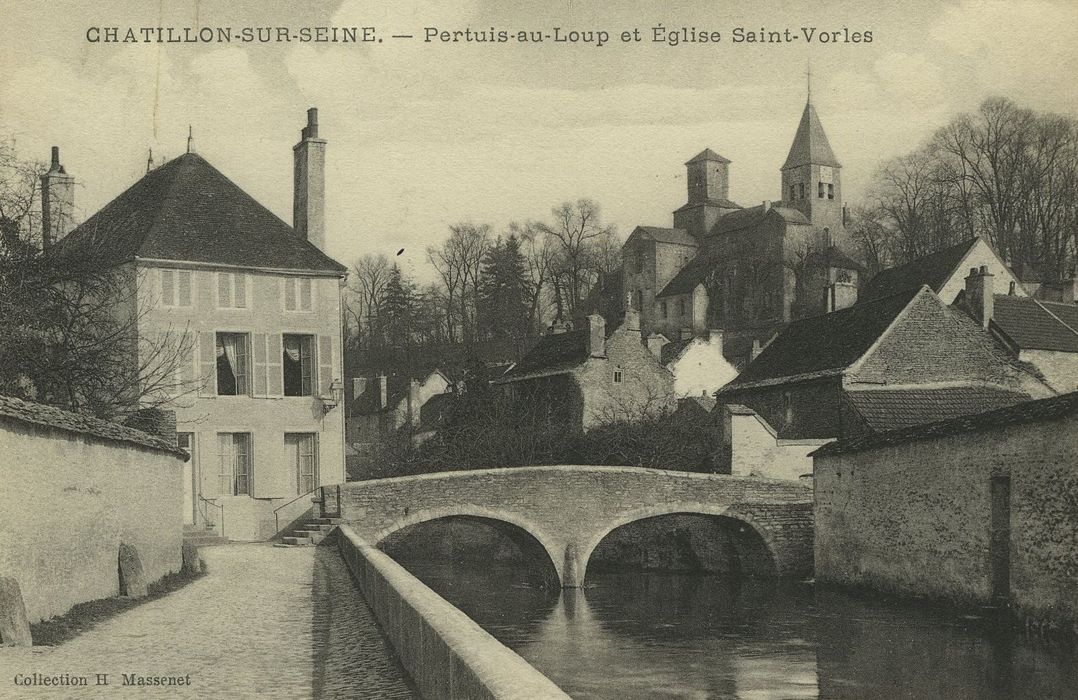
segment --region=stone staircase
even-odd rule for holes
[[[304,546],[315,545],[321,542],[340,522],[340,518],[331,518],[308,516],[295,524],[288,530],[282,533],[278,546]]]
[[[183,527],[183,542],[188,542],[198,547],[214,545],[227,543],[229,540],[220,536],[217,531],[214,525],[210,524],[201,525],[199,524],[185,524]]]

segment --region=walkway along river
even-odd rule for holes
[[[521,561],[491,565],[490,555],[504,555],[504,548],[488,544],[470,554],[459,545],[432,546],[412,547],[405,538],[386,546],[392,556],[576,698],[848,698],[852,700],[909,698],[984,699],[1073,697],[1078,684],[1078,659],[1073,650],[1055,649],[996,629],[988,619],[902,603],[863,599],[803,583],[699,573],[590,572],[584,591],[540,587],[541,576]],[[417,527],[430,543],[434,532]]]

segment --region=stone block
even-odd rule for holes
[[[121,542],[118,559],[119,583],[120,595],[130,597],[144,597],[147,593],[147,583],[140,557],[136,547]]]
[[[0,645],[30,646],[32,642],[30,629],[25,607],[18,582],[14,578],[0,576]]]

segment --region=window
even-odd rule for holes
[[[834,199],[834,185],[830,183],[827,186],[827,197],[830,201]]]
[[[821,180],[818,184],[818,198],[823,198],[824,196],[824,184]]]
[[[312,357],[313,337],[308,335],[283,335],[283,387],[285,396],[312,396]]]
[[[612,380],[614,384],[618,384],[622,383],[623,376],[621,367],[619,366],[614,369],[613,374]]]
[[[287,278],[283,280],[284,292],[284,307],[286,311],[311,311],[313,307],[313,299],[312,280],[309,278]]]
[[[685,299],[679,299],[678,303],[679,307],[679,315],[682,316],[686,315],[686,303]]]
[[[791,201],[796,201],[796,193],[795,184],[790,184],[789,187],[789,197]]]
[[[251,442],[249,433],[218,433],[218,486],[217,495],[249,495],[251,482]]]
[[[248,335],[241,333],[216,333],[217,395],[244,395],[249,393],[248,379],[249,371]]]
[[[641,311],[643,308],[643,291],[639,289],[636,293],[636,305],[635,307],[637,311]]]
[[[799,199],[804,199],[805,197],[805,187],[804,183],[799,183],[798,185]]]
[[[191,307],[191,271],[182,270],[160,269],[161,297],[162,305],[166,307]]]
[[[314,490],[318,485],[317,454],[315,448],[315,435],[311,433],[285,433],[286,462],[295,469],[296,491],[298,495],[306,494]]]
[[[660,314],[662,318],[667,318],[668,311],[667,306],[667,302],[664,300],[660,302]]]
[[[634,268],[635,272],[643,272],[645,267],[644,254],[643,250],[637,249],[634,254]]]
[[[232,308],[243,309],[247,308],[247,295],[248,276],[242,273],[234,273],[218,272],[217,276],[218,280],[218,308]]]

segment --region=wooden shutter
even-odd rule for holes
[[[282,280],[284,287],[284,307],[286,311],[292,311],[296,310],[296,303],[295,278],[286,278]]]
[[[232,306],[231,285],[231,274],[223,272],[218,272],[217,277],[218,283],[217,287],[218,291],[218,302],[217,306],[220,308],[228,308]]]
[[[177,274],[177,305],[183,307],[190,307],[192,296],[191,291],[192,273],[189,271],[179,271]]]
[[[247,286],[248,276],[244,274],[239,273],[232,275],[234,284],[234,308],[247,308]]]
[[[299,284],[300,288],[298,308],[303,311],[312,311],[312,283],[311,279],[300,279]]]
[[[267,395],[272,396],[283,396],[283,377],[282,356],[283,352],[282,343],[282,336],[278,334],[269,334],[266,336],[267,342],[266,374],[267,378]]]
[[[255,333],[252,335],[253,357],[253,396],[265,396],[268,394],[267,359],[267,334]]]
[[[174,270],[162,269],[159,271],[161,282],[161,303],[165,306],[175,306],[176,300],[174,282]]]
[[[200,375],[199,380],[199,395],[214,396],[218,393],[216,381],[217,373],[216,341],[214,332],[199,332],[198,337],[198,355]]]
[[[181,351],[178,359],[180,363],[179,374],[180,384],[178,394],[186,394],[191,392],[194,388],[193,384],[197,376],[197,349],[194,345],[198,338],[186,333],[178,337],[178,344]]]
[[[317,393],[321,396],[331,396],[330,384],[333,380],[334,376],[333,340],[331,336],[321,335],[318,338],[318,364]]]

